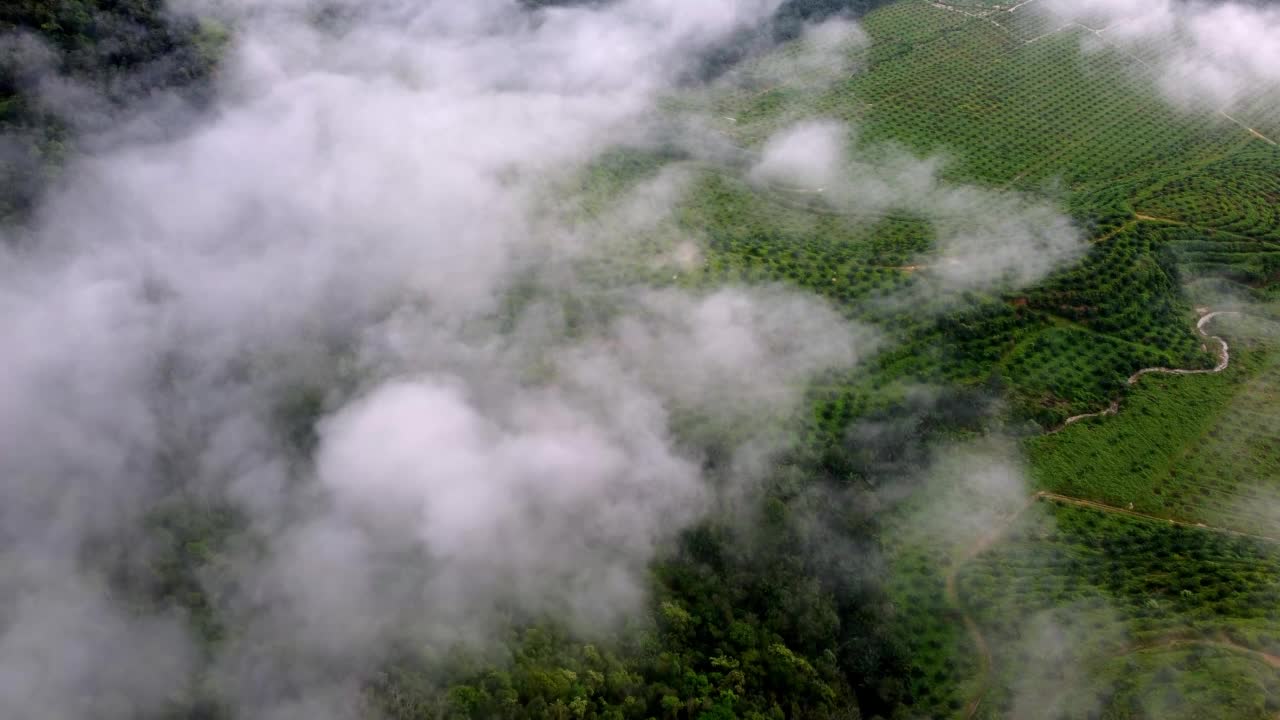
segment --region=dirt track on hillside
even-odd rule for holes
[[[1127,379],[1127,384],[1131,386],[1136,384],[1141,377],[1148,374],[1164,374],[1187,375],[1219,373],[1227,369],[1230,363],[1229,344],[1220,337],[1208,335],[1204,326],[1214,318],[1223,315],[1240,315],[1234,311],[1217,311],[1204,314],[1197,323],[1197,331],[1203,336],[1220,344],[1219,361],[1213,369],[1185,369],[1160,367],[1141,368]],[[1081,414],[1067,418],[1062,425],[1049,431],[1051,433],[1058,432],[1070,425],[1087,418],[1115,415],[1120,410],[1120,399],[1114,399],[1106,409],[1097,412]]]
[[[1280,656],[1269,653],[1239,644],[1224,637],[1212,638],[1205,638],[1183,637],[1179,636],[1161,640],[1144,642],[1123,649],[1115,656],[1121,656],[1146,650],[1169,649],[1180,647],[1210,647],[1228,650],[1248,655],[1276,669],[1280,669]]]

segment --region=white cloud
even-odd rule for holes
[[[332,682],[336,667],[352,679],[396,636],[484,641],[498,609],[556,613],[587,626],[614,621],[641,600],[647,561],[710,502],[700,456],[670,431],[679,413],[692,413],[740,432],[734,490],[749,488],[774,419],[788,417],[813,373],[854,363],[872,341],[821,302],[775,288],[706,293],[597,287],[574,273],[574,262],[612,239],[592,236],[602,228],[564,226],[560,182],[609,144],[645,144],[655,103],[700,51],[769,16],[779,0],[626,0],[603,7],[572,5],[529,14],[512,0],[339,3],[330,21],[313,23],[306,3],[245,1],[185,6],[218,13],[235,30],[214,109],[179,136],[104,150],[73,164],[30,228],[0,245],[0,341],[9,351],[0,389],[0,503],[7,551],[55,569],[52,577],[0,565],[0,597],[23,591],[43,599],[0,617],[0,708],[55,707],[60,718],[116,716],[97,705],[42,705],[50,698],[129,696],[129,717],[163,706],[193,650],[168,619],[132,621],[75,562],[82,545],[97,536],[133,538],[141,515],[173,487],[241,503],[267,548],[236,557],[223,576],[205,578],[239,630],[214,661],[218,685],[251,717],[344,717],[354,713],[353,688]],[[331,389],[314,465],[298,461],[279,441],[277,400],[285,390],[316,382]],[[65,658],[84,640],[74,632],[29,632],[29,628],[106,628],[76,666],[29,685],[30,658]],[[656,185],[621,211],[628,229],[668,211],[681,184]],[[549,287],[502,328],[515,279]],[[557,300],[604,301],[572,323]],[[111,665],[119,661],[156,671],[139,679]]]
[[[1029,285],[1082,256],[1088,247],[1072,220],[1048,202],[1019,194],[947,182],[940,176],[946,164],[938,156],[921,158],[892,147],[870,147],[855,143],[852,130],[840,122],[813,119],[784,128],[768,139],[748,176],[773,191],[819,197],[837,211],[872,219],[891,213],[915,214],[932,222],[937,236],[934,254],[919,261],[929,265],[929,275],[940,280],[946,289],[957,290]]]
[[[1143,57],[1150,57],[1162,89],[1173,101],[1186,106],[1229,107],[1260,92],[1280,93],[1280,8],[1236,2],[1181,2],[1174,0],[1143,2],[1136,0],[1046,0],[1043,7],[1060,17],[1089,24],[1100,31],[1103,38],[1126,47],[1141,49]]]

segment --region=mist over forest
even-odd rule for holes
[[[1178,484],[1213,465],[1174,441],[1179,427],[1217,449],[1219,418],[1252,417],[1264,437],[1277,416],[1248,402],[1268,395],[1280,234],[1275,207],[1280,15],[1268,4],[1034,0],[1030,3],[810,0],[15,0],[0,7],[0,641],[0,717],[155,720],[510,718],[1140,718],[1198,711],[1201,677],[1274,656],[1270,524],[1242,503],[1223,510]],[[1274,443],[1262,438],[1219,493],[1268,493]],[[1247,709],[1280,707],[1280,681],[1251,666]],[[1162,564],[1169,546],[1203,564],[1181,585]],[[1189,643],[1198,655],[1161,665],[1148,654]],[[1106,580],[1092,550],[1122,569]]]

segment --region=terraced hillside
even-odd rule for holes
[[[1046,489],[1079,497],[1086,497],[1168,518],[1220,526],[1258,535],[1275,534],[1277,527],[1274,511],[1280,498],[1280,427],[1275,408],[1280,375],[1273,320],[1249,316],[1215,319],[1232,345],[1232,365],[1222,373],[1210,375],[1149,375],[1141,379],[1117,416],[1080,423],[1061,432],[1030,441],[1031,458],[1037,479]]]
[[[710,251],[701,272],[714,278],[782,279],[834,298],[861,319],[882,324],[902,340],[902,348],[883,360],[878,383],[910,378],[966,384],[1001,383],[1022,415],[1050,429],[1067,417],[1107,406],[1133,371],[1149,366],[1211,367],[1214,361],[1190,327],[1194,314],[1181,283],[1213,277],[1244,293],[1264,290],[1274,277],[1274,186],[1280,148],[1220,113],[1182,111],[1165,100],[1145,62],[1122,49],[1081,50],[1083,27],[1052,28],[1032,4],[1011,10],[907,0],[875,10],[862,23],[871,40],[855,54],[857,70],[820,95],[782,83],[722,94],[715,107],[726,131],[751,148],[781,127],[805,117],[838,118],[854,127],[857,161],[875,174],[900,156],[939,156],[944,180],[1062,199],[1091,238],[1092,250],[1083,263],[1020,295],[988,294],[931,318],[918,313],[888,313],[869,301],[928,281],[941,218],[921,216],[907,208],[883,214],[839,209],[817,195],[746,185],[717,174],[705,177],[685,213],[686,225],[708,235]]]
[[[937,220],[902,212],[885,217],[843,212],[811,197],[798,207],[792,195],[709,178],[689,212],[710,237],[707,273],[785,280],[826,295],[900,339],[872,372],[819,400],[814,423],[832,438],[915,382],[999,390],[1017,415],[1053,432],[1069,417],[1120,407],[1119,412],[1031,439],[1027,446],[1036,484],[1072,497],[1188,522],[1174,527],[1067,506],[1054,509],[1038,531],[1029,512],[1007,543],[999,537],[974,561],[967,553],[987,546],[981,528],[955,535],[917,529],[934,512],[910,504],[886,532],[894,573],[890,585],[911,657],[905,717],[1272,717],[1280,704],[1276,668],[1261,652],[1275,652],[1274,551],[1265,541],[1235,540],[1195,524],[1276,536],[1278,414],[1275,410],[1277,334],[1222,317],[1209,328],[1232,343],[1231,366],[1220,374],[1134,374],[1151,367],[1211,370],[1219,348],[1195,331],[1198,303],[1235,307],[1269,298],[1277,279],[1275,220],[1280,163],[1273,124],[1280,95],[1268,88],[1232,112],[1180,110],[1162,97],[1149,60],[1117,46],[1081,50],[1096,28],[1055,25],[1027,4],[907,2],[892,3],[864,19],[871,42],[857,54],[859,69],[816,100],[786,87],[759,87],[725,96],[716,108],[730,134],[756,147],[780,127],[806,116],[836,117],[855,128],[858,163],[893,163],[893,153],[942,156],[945,180],[1062,199],[1089,236],[1091,248],[1083,261],[1020,293],[979,293],[931,313],[918,306],[895,313],[866,303],[927,283],[936,258]],[[1044,654],[1058,662],[1028,687],[1027,664]],[[1202,563],[1179,566],[1174,583],[1158,565],[1184,556],[1183,545]],[[998,511],[1012,517],[1024,508],[1015,498]],[[1076,637],[1087,639],[1082,647],[1051,647]],[[1038,698],[1060,713],[1031,710]],[[977,624],[976,635],[964,629],[968,612]],[[1223,578],[1238,568],[1250,582]],[[1049,633],[1038,647],[1031,632]]]

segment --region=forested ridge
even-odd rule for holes
[[[30,211],[48,181],[55,177],[69,152],[73,152],[81,130],[100,131],[111,126],[127,108],[166,92],[173,92],[191,102],[210,92],[207,83],[217,51],[218,33],[190,18],[178,18],[164,11],[164,0],[15,0],[0,5],[0,218],[12,218]]]

